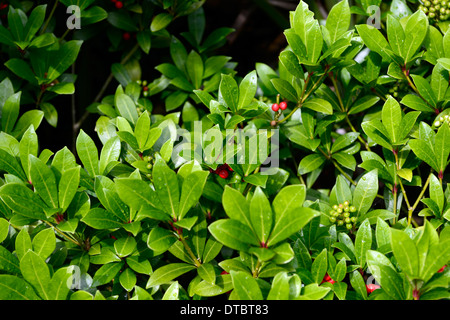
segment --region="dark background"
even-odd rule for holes
[[[230,27],[236,30],[229,36],[225,45],[217,50],[216,54],[225,55],[231,57],[233,62],[237,62],[236,72],[241,76],[255,69],[255,63],[262,62],[276,69],[280,52],[287,44],[283,33],[284,29],[289,27],[289,11],[296,8],[298,1],[294,0],[275,1],[257,0],[207,0],[203,6],[206,18],[206,26],[205,35],[220,27]],[[74,132],[72,128],[72,102],[76,107],[75,119],[82,117],[86,109],[94,100],[110,72],[111,63],[119,62],[122,58],[134,44],[132,39],[123,45],[122,50],[111,51],[105,28],[113,28],[105,21],[100,24],[95,24],[96,34],[84,42],[74,68],[77,78],[75,85],[76,93],[72,96],[58,96],[51,101],[55,106],[58,112],[58,124],[56,128],[52,127],[44,119],[39,130],[41,149],[48,148],[54,152],[66,146],[74,151]],[[142,79],[146,79],[150,82],[161,75],[153,68],[168,56],[168,49],[151,48],[149,55],[143,54],[140,60],[142,71]],[[67,16],[65,5],[59,5],[55,13],[56,21],[54,32],[59,37],[66,29],[65,23]],[[169,32],[181,39],[179,32],[188,31],[187,18],[183,17],[174,21],[168,28]],[[98,114],[90,114],[80,127],[98,142],[97,136],[94,130]],[[151,98],[156,113],[164,112],[157,95]],[[103,95],[113,94],[118,84],[114,78]],[[312,2],[311,7],[319,11],[316,6],[321,2]],[[71,40],[74,35],[70,33],[65,40]],[[54,4],[48,0],[49,8]]]

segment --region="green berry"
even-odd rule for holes
[[[430,18],[434,19],[436,16],[434,12],[430,12],[429,15]]]
[[[330,217],[329,219],[331,223],[335,223],[336,222],[336,218],[334,217]]]
[[[353,224],[347,223],[346,226],[346,228],[350,230],[353,226],[351,225]]]
[[[426,7],[430,7],[431,6],[431,2],[429,1],[424,1],[424,6]]]
[[[344,203],[344,206],[349,206],[349,201],[346,200]]]
[[[337,223],[338,226],[342,226],[344,223],[344,221],[342,220],[338,220]]]
[[[351,222],[350,218],[348,217],[346,217],[344,221],[346,222],[344,223],[348,223],[347,224]]]
[[[342,215],[346,218],[348,218],[350,215],[350,213],[348,212],[346,212]]]
[[[355,211],[356,213],[356,207],[354,206],[350,206],[350,212],[354,213]]]
[[[357,219],[356,217],[352,217],[350,218],[351,222],[356,223]]]
[[[333,209],[336,210],[338,209],[338,205],[334,204],[336,205],[333,205]]]

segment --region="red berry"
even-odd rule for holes
[[[123,39],[126,41],[128,41],[131,37],[130,33],[126,32],[124,32],[123,35]]]
[[[332,284],[333,284],[337,281],[335,281],[327,274],[326,274],[323,279],[321,283],[328,282]]]
[[[221,276],[222,275],[230,274],[224,270],[224,271],[221,272]]]
[[[117,9],[121,9],[123,6],[123,2],[119,1],[117,1],[115,2],[115,6]]]
[[[280,106],[279,105],[275,103],[275,104],[272,105],[272,109],[275,113],[276,112],[279,110]]]
[[[446,265],[442,266],[437,272],[439,273],[443,272],[446,266]]]
[[[376,290],[377,289],[381,288],[380,287],[379,285],[373,284],[367,284],[366,287],[367,293],[369,294]]]
[[[143,91],[147,91],[150,89],[146,86],[144,86],[143,89]]]
[[[287,103],[284,101],[280,103],[279,106],[281,110],[285,110],[287,107]]]
[[[222,178],[224,179],[228,178],[229,174],[227,170],[226,169],[222,169],[218,171],[218,175]]]

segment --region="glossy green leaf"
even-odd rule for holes
[[[373,201],[376,197],[378,192],[378,177],[377,170],[375,169],[363,175],[359,181],[354,191],[352,204],[356,207],[356,211],[358,216],[362,216],[367,213],[372,206]]]
[[[221,103],[228,108],[233,112],[235,112],[238,110],[239,96],[239,89],[237,83],[231,75],[223,74],[222,73],[219,88],[219,103]]]
[[[41,231],[34,237],[32,241],[33,251],[37,254],[44,260],[46,260],[55,249],[56,247],[56,237],[54,232],[52,229],[48,228]]]
[[[49,294],[50,294],[49,286],[51,278],[49,269],[43,258],[42,259],[39,255],[32,251],[28,251],[23,257],[20,262],[20,268],[22,275],[26,281],[30,283],[34,288],[42,299],[48,300],[50,298]]]
[[[99,174],[99,166],[98,151],[96,146],[93,140],[81,129],[76,141],[76,146],[77,152],[79,157],[90,177],[94,177]]]
[[[347,0],[344,0],[339,2],[331,8],[326,21],[326,27],[330,35],[331,44],[337,41],[350,27],[350,8]]]
[[[22,184],[16,183],[10,183],[5,185],[0,188],[0,197],[10,209],[24,216],[34,219],[40,219],[44,220],[46,217],[44,212],[47,207],[44,202],[40,199],[38,195]]]
[[[189,264],[183,263],[172,263],[163,266],[159,268],[151,275],[149,280],[147,283],[146,288],[151,288],[163,284],[168,283],[173,280],[182,275],[196,268],[194,266]]]
[[[261,243],[266,243],[272,228],[273,216],[272,209],[268,200],[261,188],[257,187],[252,198],[250,205],[250,217],[253,228],[255,231],[257,236]]]
[[[179,210],[180,194],[177,177],[175,172],[170,169],[161,156],[157,155],[153,169],[153,176],[155,188],[159,198],[166,212],[174,218],[178,217]]]
[[[230,273],[231,275],[233,286],[237,296],[242,300],[262,300],[263,298],[261,290],[258,285],[257,281],[248,273],[240,271],[231,271]]]
[[[181,220],[186,214],[199,200],[202,194],[208,175],[208,171],[194,171],[185,178],[183,182],[182,189],[180,197],[180,205],[178,217],[178,220]]]

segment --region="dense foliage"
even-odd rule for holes
[[[0,45],[4,66],[0,72],[0,174],[0,299],[88,300],[93,299],[247,299],[432,300],[449,298],[450,260],[450,190],[447,183],[450,148],[450,55],[449,4],[445,1],[336,1],[324,17],[311,2],[300,1],[289,15],[290,27],[283,32],[288,45],[280,54],[276,67],[254,60],[254,68],[240,75],[232,58],[218,53],[233,30],[228,25],[206,33],[204,1],[192,0],[63,0],[55,1],[13,1],[1,5]],[[79,86],[75,65],[86,43],[96,41],[94,35],[108,40],[110,52],[118,53],[118,62],[96,60],[111,72],[97,97],[86,105],[81,119],[73,119],[74,143],[55,151],[37,137],[43,122],[59,130],[58,115],[67,111],[59,104]],[[140,62],[157,51],[152,67],[152,79],[143,79]],[[95,115],[95,134],[83,122],[91,115]],[[62,6],[69,8],[66,15],[54,14]],[[116,89],[111,95],[106,92],[111,83]]]

